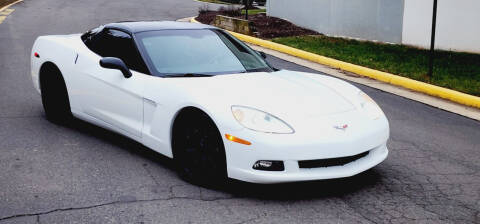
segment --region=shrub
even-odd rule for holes
[[[203,4],[203,5],[199,7],[199,14],[203,14],[208,12],[210,11],[209,8],[208,4]]]
[[[218,9],[218,10],[220,13],[220,14],[232,17],[239,16],[241,16],[241,9],[232,5],[230,5],[226,7],[223,6]]]
[[[226,2],[234,4],[239,4],[243,1],[241,0],[223,0],[221,1]]]
[[[254,0],[256,1],[258,5],[263,6],[265,6],[266,2],[266,0]]]

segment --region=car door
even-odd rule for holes
[[[119,30],[111,29],[104,29],[91,39],[91,43],[86,43],[88,49],[78,52],[78,57],[76,65],[80,72],[77,76],[78,88],[75,94],[79,95],[82,109],[85,114],[94,118],[93,122],[98,123],[106,127],[138,140],[140,139],[143,125],[143,89],[145,77],[146,68],[134,44],[132,37],[127,33]],[[129,78],[125,78],[120,70],[103,68],[99,64],[99,60],[103,57],[116,57],[122,59],[131,71],[133,76]]]

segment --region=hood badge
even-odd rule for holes
[[[348,127],[348,124],[344,124],[342,125],[338,125],[332,126],[336,129],[345,131]]]

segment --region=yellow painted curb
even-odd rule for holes
[[[229,32],[240,40],[256,45],[267,48],[304,59],[336,68],[374,79],[394,85],[399,86],[419,92],[438,97],[452,101],[461,104],[473,107],[480,108],[480,97],[478,97],[453,90],[418,81],[411,79],[380,71],[357,65],[326,57],[301,50],[280,44],[242,34],[229,31]],[[199,23],[193,17],[190,22]]]
[[[0,7],[0,12],[8,8],[13,5],[23,1],[24,0],[19,0],[14,2],[13,2],[1,8]]]

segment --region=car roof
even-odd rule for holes
[[[212,26],[203,24],[186,22],[166,21],[129,21],[127,22],[119,22],[106,24],[104,28],[115,28],[127,31],[131,33],[137,33],[146,31],[169,30],[193,29],[208,29],[217,28]]]

